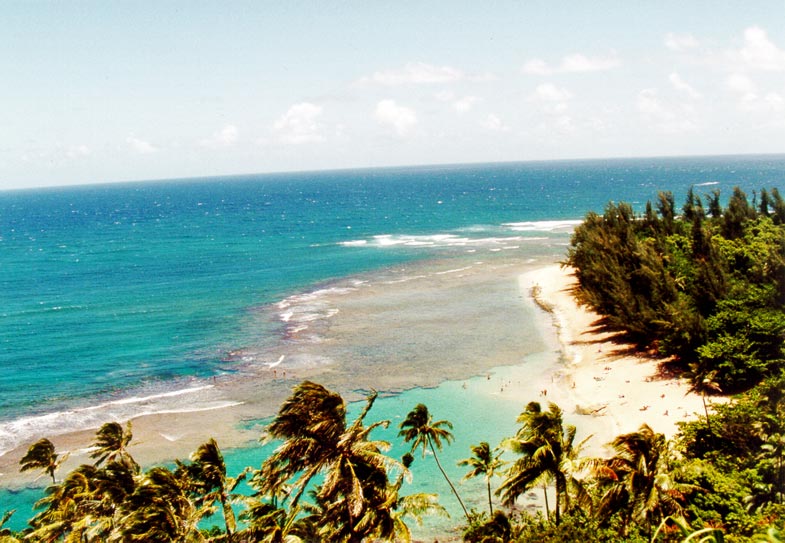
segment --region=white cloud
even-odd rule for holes
[[[552,66],[542,59],[531,59],[524,64],[522,71],[527,74],[534,75],[550,75],[564,73],[577,73],[603,71],[614,69],[621,65],[621,62],[616,55],[589,57],[580,53],[576,53],[563,57],[558,65]]]
[[[575,128],[572,117],[568,115],[559,115],[555,120],[555,125],[556,129],[562,132],[569,133],[574,132]]]
[[[322,107],[308,102],[303,102],[291,106],[287,112],[276,121],[273,126],[273,131],[275,138],[279,143],[295,145],[320,142],[325,139],[322,133],[322,126],[317,122],[323,111]]]
[[[486,118],[480,122],[481,127],[489,131],[496,132],[505,132],[511,130],[497,115],[493,114],[488,114]]]
[[[785,72],[785,50],[770,40],[766,30],[758,26],[750,26],[745,29],[740,39],[735,40],[735,45],[728,48],[702,50],[693,56],[692,60],[695,64],[704,65],[721,72],[730,73],[775,72]]]
[[[765,103],[774,111],[780,112],[785,110],[785,100],[779,93],[771,92],[766,94],[764,98]]]
[[[726,83],[729,89],[735,93],[741,95],[753,95],[757,93],[757,87],[747,75],[739,73],[734,73],[727,78]]]
[[[476,103],[480,101],[480,99],[476,97],[472,96],[465,96],[461,98],[454,101],[452,105],[455,110],[460,113],[464,113],[470,111]]]
[[[149,142],[140,139],[136,137],[132,134],[126,138],[126,142],[134,152],[141,154],[149,154],[157,152],[158,148]]]
[[[753,112],[780,112],[785,110],[785,101],[779,93],[773,92],[769,92],[762,96],[757,86],[747,75],[739,73],[734,73],[729,76],[726,81],[726,86],[736,97],[738,101],[738,106],[742,111]]]
[[[551,83],[543,83],[536,88],[533,94],[530,95],[530,99],[534,100],[550,102],[563,102],[572,98],[572,93],[568,90],[562,87],[558,87]]]
[[[66,156],[71,159],[75,159],[81,157],[89,156],[92,152],[90,148],[86,145],[82,144],[78,145],[69,147],[66,151]]]
[[[581,54],[574,54],[563,58],[560,68],[562,72],[583,72],[604,71],[619,67],[620,61],[615,55],[607,57],[587,57]]]
[[[407,107],[399,105],[393,100],[386,99],[379,102],[376,107],[374,115],[377,121],[382,124],[393,128],[397,135],[404,136],[412,128],[417,124],[418,120],[415,111]]]
[[[479,97],[469,95],[461,97],[457,97],[452,91],[442,91],[434,95],[438,101],[449,103],[456,112],[461,113],[465,113],[471,110],[475,104],[481,101]]]
[[[534,92],[529,95],[528,99],[533,102],[540,104],[540,112],[545,115],[544,119],[540,125],[541,129],[547,132],[571,133],[575,131],[575,126],[572,117],[568,114],[569,110],[568,102],[573,96],[571,92],[565,88],[559,87],[551,83],[544,83],[537,86]]]
[[[522,71],[527,74],[534,75],[549,75],[553,73],[553,70],[549,67],[547,63],[541,59],[531,59],[524,64]]]
[[[693,132],[697,131],[698,127],[694,119],[694,110],[691,106],[665,104],[659,97],[658,92],[654,89],[644,89],[637,95],[636,106],[643,120],[651,125],[655,130],[667,134],[676,134]]]
[[[227,125],[220,130],[216,132],[209,138],[205,139],[200,142],[201,146],[209,148],[219,148],[232,146],[238,141],[238,130],[236,126],[232,125]]]
[[[663,116],[667,114],[659,99],[656,90],[652,89],[645,89],[639,92],[636,103],[639,112],[646,116]]]
[[[700,45],[699,41],[691,34],[681,34],[669,33],[665,35],[664,43],[667,48],[676,51],[683,51],[696,48]]]
[[[760,27],[754,26],[744,30],[744,44],[740,49],[730,52],[731,59],[740,63],[749,70],[775,71],[785,71],[785,51],[779,48],[773,43],[769,39],[766,31]]]
[[[674,72],[669,75],[669,80],[671,84],[676,90],[684,92],[691,98],[698,100],[702,97],[701,93],[696,90],[690,85],[683,80],[680,75]]]
[[[440,84],[454,82],[462,80],[466,77],[462,71],[449,66],[436,66],[422,62],[411,62],[404,65],[402,68],[379,71],[368,77],[363,77],[360,82],[392,86],[410,84]]]

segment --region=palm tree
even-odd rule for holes
[[[61,457],[55,451],[55,446],[50,440],[43,438],[31,445],[24,457],[20,461],[20,472],[38,469],[42,470],[42,474],[47,474],[51,476],[53,484],[56,484],[55,472],[60,465],[64,462],[68,455],[67,454]]]
[[[197,508],[189,498],[184,484],[168,468],[156,467],[145,473],[134,492],[123,504],[119,524],[107,541],[114,542],[142,542],[181,543],[200,542],[204,540],[198,528],[198,524],[205,514],[215,511],[203,508]]]
[[[504,461],[500,459],[501,453],[495,454],[496,450],[492,451],[488,443],[483,441],[479,445],[471,446],[472,457],[459,461],[458,465],[472,468],[463,478],[468,479],[481,475],[483,475],[487,484],[489,511],[490,516],[493,517],[493,512],[491,488],[490,482],[496,471],[504,465]]]
[[[297,509],[292,513],[287,514],[286,510],[278,508],[272,504],[260,501],[254,501],[241,513],[240,518],[247,525],[241,533],[248,540],[263,543],[302,543],[303,539],[297,535],[298,526]]]
[[[331,534],[329,540],[358,542],[374,531],[379,520],[373,513],[385,501],[389,469],[401,467],[399,463],[383,453],[391,447],[387,442],[369,440],[370,434],[375,428],[388,426],[389,421],[382,421],[366,426],[362,423],[377,397],[376,391],[368,395],[363,411],[348,428],[345,421],[346,407],[340,396],[315,383],[305,381],[296,387],[291,397],[286,400],[268,429],[268,436],[285,440],[262,466],[259,479],[261,494],[277,496],[285,485],[291,484],[294,492],[289,509],[296,509],[300,498],[314,476],[324,473],[324,481],[315,494],[323,509],[323,530]]]
[[[95,489],[93,479],[97,469],[90,465],[82,465],[69,473],[60,484],[52,485],[46,489],[46,496],[35,504],[35,509],[44,509],[29,522],[34,529],[29,538],[35,541],[55,541],[61,538],[67,540],[78,541],[82,539],[90,528],[96,515],[93,514],[94,505],[93,494]]]
[[[12,531],[4,526],[15,512],[15,510],[11,510],[6,512],[5,512],[0,520],[0,543],[19,543],[21,540],[15,537]]]
[[[201,501],[205,503],[213,503],[216,499],[221,503],[226,529],[227,541],[231,542],[233,535],[237,528],[235,515],[231,505],[231,494],[240,482],[245,479],[247,471],[243,471],[237,478],[226,478],[226,466],[221,452],[215,440],[211,438],[208,442],[201,445],[191,456],[192,464],[184,470],[199,489],[201,496]]]
[[[550,402],[548,411],[543,411],[539,402],[530,402],[516,420],[522,425],[514,437],[504,442],[508,448],[521,456],[507,471],[507,477],[499,490],[505,505],[511,506],[519,496],[535,486],[542,485],[545,489],[552,481],[555,485],[556,498],[555,509],[555,522],[560,523],[560,512],[570,510],[570,495],[568,491],[572,489],[581,504],[590,507],[591,501],[587,491],[577,476],[582,469],[584,463],[579,460],[580,452],[588,437],[575,447],[574,442],[576,428],[571,425],[564,427],[561,408]],[[547,515],[547,490],[545,494]]]
[[[679,502],[686,485],[679,485],[673,481],[667,461],[669,450],[668,445],[663,434],[655,434],[649,426],[644,423],[638,431],[618,436],[611,444],[616,453],[613,457],[602,463],[597,469],[597,480],[600,489],[604,491],[599,506],[600,518],[606,520],[617,511],[622,511],[622,531],[626,532],[629,522],[635,521],[649,529],[666,515],[683,516],[683,510]]]
[[[415,458],[409,453],[405,453],[402,459],[402,465],[404,469],[400,471],[394,483],[387,485],[387,499],[373,513],[377,527],[376,531],[372,534],[374,538],[383,540],[410,543],[412,535],[406,520],[410,518],[421,526],[423,522],[423,516],[434,514],[449,517],[448,513],[444,507],[438,504],[438,494],[420,493],[403,496],[399,494],[404,481],[410,479],[411,475],[408,469]]]
[[[290,508],[296,508],[301,497],[311,479],[327,464],[328,460],[334,453],[339,439],[345,428],[345,405],[340,395],[331,392],[321,385],[309,381],[305,381],[295,387],[292,394],[281,406],[277,415],[267,429],[267,439],[279,439],[283,442],[264,464],[259,477],[261,493],[274,496],[280,495],[283,488],[291,483],[292,478],[297,478],[288,494],[291,499]]]
[[[453,427],[452,423],[446,420],[433,421],[427,407],[423,404],[417,404],[408,414],[406,418],[400,425],[399,436],[403,437],[405,442],[412,441],[411,452],[421,447],[424,458],[429,447],[437,465],[463,510],[467,520],[471,520],[470,516],[455,487],[447,475],[439,460],[436,450],[442,448],[442,439],[448,444],[455,438],[450,431]]]
[[[700,394],[702,401],[706,418],[707,428],[710,434],[713,434],[706,398],[707,394],[721,394],[722,390],[716,380],[717,374],[717,370],[709,371],[702,371],[695,367],[687,375],[692,379],[687,393],[693,393]]]
[[[102,467],[94,471],[91,477],[91,481],[93,485],[92,497],[93,503],[92,514],[96,518],[90,533],[100,540],[105,540],[115,527],[118,512],[124,502],[135,490],[137,482],[137,472],[125,463],[119,463],[115,461],[110,461]]]
[[[399,497],[394,501],[390,514],[391,525],[388,531],[381,531],[376,535],[384,540],[408,543],[412,542],[412,533],[406,521],[409,517],[414,520],[418,526],[423,526],[423,516],[429,515],[449,516],[445,508],[438,503],[438,494],[417,493]]]
[[[102,463],[112,461],[126,465],[137,473],[140,468],[127,450],[127,447],[133,436],[131,428],[131,422],[128,420],[125,430],[118,422],[109,422],[102,425],[97,432],[95,439],[92,445],[95,449],[90,454],[90,458],[97,458],[95,465],[99,467]]]

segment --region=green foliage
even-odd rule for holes
[[[513,533],[513,525],[507,515],[499,510],[492,514],[490,519],[484,514],[476,515],[472,516],[470,523],[463,535],[463,540],[467,542],[478,543],[508,543],[512,541]]]
[[[669,516],[661,522],[651,539],[652,542],[663,540],[673,539],[673,535],[668,536],[668,533],[676,534],[676,540],[682,543],[724,543],[725,539],[724,530],[713,527],[708,527],[697,529],[693,529],[683,517],[679,517]]]
[[[51,477],[53,484],[56,483],[55,473],[59,466],[66,458],[56,453],[54,444],[46,438],[43,438],[31,445],[27,452],[20,461],[20,471],[40,470],[42,474],[47,474]]]
[[[754,470],[736,471],[723,471],[711,462],[696,459],[688,462],[681,469],[681,477],[684,482],[694,486],[694,490],[684,493],[688,504],[686,511],[688,517],[700,520],[705,524],[721,527],[728,533],[744,536],[752,535],[761,521],[760,517],[748,511],[745,502],[752,484],[756,477]]]
[[[405,419],[400,425],[399,436],[403,437],[405,442],[412,442],[411,453],[420,447],[424,458],[429,447],[438,468],[448,484],[452,492],[458,501],[468,521],[470,515],[454,485],[447,475],[441,464],[437,453],[442,447],[442,440],[449,445],[454,438],[450,430],[454,427],[452,423],[446,420],[433,421],[427,407],[423,404],[417,404],[407,415]]]
[[[575,268],[580,288],[577,294],[580,301],[590,306],[606,317],[610,326],[627,332],[632,340],[641,345],[645,345],[662,332],[662,317],[667,311],[667,304],[674,302],[677,294],[677,283],[666,274],[660,252],[662,239],[638,236],[642,222],[637,218],[629,205],[608,203],[603,217],[590,212],[583,223],[576,228],[567,262]],[[664,232],[672,230],[672,224],[663,228]]]
[[[138,471],[139,467],[126,449],[132,439],[131,422],[129,421],[124,429],[118,422],[111,422],[103,424],[96,433],[96,437],[93,443],[94,450],[90,453],[90,457],[96,459],[96,467],[106,462],[115,462],[126,464],[131,470]]]
[[[471,467],[470,471],[464,476],[464,480],[483,475],[486,481],[488,497],[489,514],[493,515],[493,510],[491,486],[491,480],[502,467],[506,463],[500,458],[502,453],[498,449],[492,450],[488,443],[483,441],[478,445],[471,447],[472,457],[459,461],[457,465]]]
[[[690,189],[680,217],[675,214],[673,196],[668,193],[660,193],[655,212],[649,202],[644,217],[636,217],[628,203],[608,204],[603,215],[589,213],[573,235],[566,263],[574,267],[578,282],[577,299],[602,315],[612,329],[623,331],[640,347],[657,346],[662,354],[675,356],[686,365],[694,365],[696,378],[711,372],[725,392],[748,389],[785,366],[785,203],[776,189],[761,192],[761,204],[757,207],[749,203],[745,194],[737,188],[730,197],[727,208],[721,209],[719,191],[708,195],[709,218],[705,213],[701,199]]]
[[[523,517],[517,529],[517,537],[513,540],[517,543],[562,543],[569,542],[592,543],[648,543],[649,539],[640,533],[636,526],[626,535],[619,535],[619,528],[614,524],[602,527],[596,519],[579,510],[563,516],[561,521],[558,525],[547,521],[542,517]]]
[[[576,426],[564,425],[561,410],[556,404],[550,403],[546,412],[538,402],[529,402],[516,421],[522,425],[515,436],[504,441],[504,446],[519,457],[506,472],[506,477],[498,492],[501,496],[504,505],[513,506],[519,496],[536,486],[546,487],[552,482],[555,488],[556,500],[554,507],[556,525],[560,522],[561,513],[571,511],[571,495],[579,505],[591,510],[592,502],[579,475],[583,467],[578,458],[586,440],[576,445],[574,441],[576,433]]]

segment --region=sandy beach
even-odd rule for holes
[[[689,393],[689,382],[668,374],[661,359],[633,351],[630,346],[619,342],[617,334],[603,331],[599,325],[599,315],[576,303],[572,293],[577,281],[570,269],[554,265],[525,274],[521,279],[523,285],[539,288],[538,299],[552,314],[564,355],[564,366],[558,375],[553,393],[548,389],[548,399],[556,402],[566,413],[578,416],[574,420],[582,435],[593,434],[587,445],[589,452],[600,452],[617,435],[636,431],[643,423],[648,424],[654,431],[672,438],[678,430],[677,423],[695,417],[704,412],[700,395]]]

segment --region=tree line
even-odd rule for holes
[[[765,378],[778,374],[785,364],[785,202],[777,189],[761,190],[750,202],[744,192],[735,187],[726,206],[722,208],[719,189],[700,197],[691,188],[678,215],[672,193],[661,192],[655,205],[648,201],[644,213],[638,216],[628,203],[608,203],[603,214],[590,212],[575,230],[565,263],[575,268],[578,281],[577,299],[603,316],[605,325],[626,334],[627,338],[642,348],[651,348],[666,356],[671,356],[692,372],[696,387],[736,392],[750,388]]]

